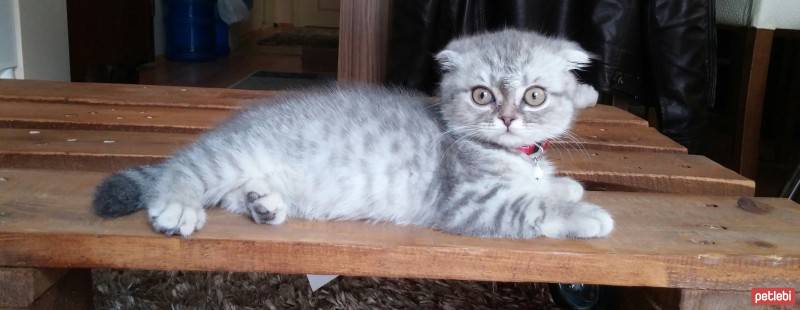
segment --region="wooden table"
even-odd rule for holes
[[[489,240],[455,236],[420,228],[350,222],[318,222],[295,220],[280,226],[257,225],[244,217],[211,210],[208,226],[188,239],[170,238],[151,232],[144,213],[113,220],[100,219],[90,212],[90,197],[94,186],[109,172],[128,166],[159,161],[242,106],[275,94],[271,92],[130,85],[78,84],[31,81],[0,81],[0,267],[0,303],[0,307],[25,307],[61,296],[75,277],[63,276],[69,268],[115,268],[256,271],[506,281],[567,282],[683,289],[681,304],[686,309],[725,297],[732,305],[748,303],[751,287],[800,287],[800,207],[788,200],[775,198],[739,198],[753,194],[755,183],[701,156],[687,155],[686,149],[653,130],[646,122],[626,112],[605,105],[581,112],[574,130],[581,140],[576,145],[560,142],[562,151],[549,152],[562,174],[577,178],[596,191],[587,193],[588,199],[609,209],[618,224],[610,238],[594,240]]]

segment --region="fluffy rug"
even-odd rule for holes
[[[546,284],[529,284],[409,279],[397,279],[366,277],[339,277],[312,294],[305,276],[261,273],[130,271],[106,270],[93,270],[96,309],[350,309],[558,309],[551,300]]]

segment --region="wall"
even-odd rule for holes
[[[716,21],[720,24],[740,26],[751,26],[762,29],[800,29],[800,1],[792,0],[787,1],[773,0],[718,0],[715,2],[716,8]]]
[[[18,0],[19,20],[20,54],[16,55],[21,66],[17,69],[17,77],[27,79],[70,81],[70,76],[66,0]]]
[[[18,34],[18,17],[17,0],[0,0],[0,78],[14,78],[17,64],[18,43],[19,39]]]
[[[295,27],[303,27],[307,26],[326,27],[337,28],[339,25],[339,0],[296,0],[292,2],[293,4],[293,23]]]
[[[753,11],[753,19],[752,23],[756,28],[769,29],[791,29],[796,30],[800,29],[800,5],[800,1],[795,0],[787,1],[774,1],[760,0],[754,2]]]
[[[250,17],[244,22],[248,24],[248,29],[253,30],[258,30],[265,27],[272,27],[273,23],[275,22],[274,18],[275,14],[275,0],[253,0],[253,6]]]
[[[339,10],[340,0],[274,0],[274,14],[276,23],[291,24],[296,27],[302,27],[309,26],[337,28],[339,25]]]
[[[274,16],[274,0],[253,0],[253,5],[250,11],[250,15],[244,20],[236,23],[230,26],[230,31],[229,38],[231,49],[234,50],[241,46],[245,42],[252,39],[257,39],[260,34],[259,30],[271,27],[275,21]]]

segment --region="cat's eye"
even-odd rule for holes
[[[484,87],[475,87],[472,91],[472,99],[475,104],[481,105],[485,105],[494,102],[495,98],[490,90]]]
[[[542,87],[532,86],[525,91],[523,98],[524,102],[528,105],[533,107],[537,107],[542,105],[546,100],[547,96],[546,92]]]

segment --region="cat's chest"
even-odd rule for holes
[[[552,185],[553,167],[544,157],[532,158],[524,155],[511,158],[506,162],[507,168],[507,173],[499,178],[498,182],[504,183],[509,190],[510,195],[518,194],[521,195],[545,195],[551,191]]]
[[[528,156],[522,156],[513,162],[513,167],[515,177],[538,182],[542,180],[550,173],[549,164],[543,157],[536,158]]]
[[[505,154],[499,157],[495,163],[495,168],[499,172],[497,176],[504,179],[514,182],[532,182],[536,183],[545,181],[548,176],[552,174],[552,168],[549,162],[542,156],[531,156],[523,154]]]

